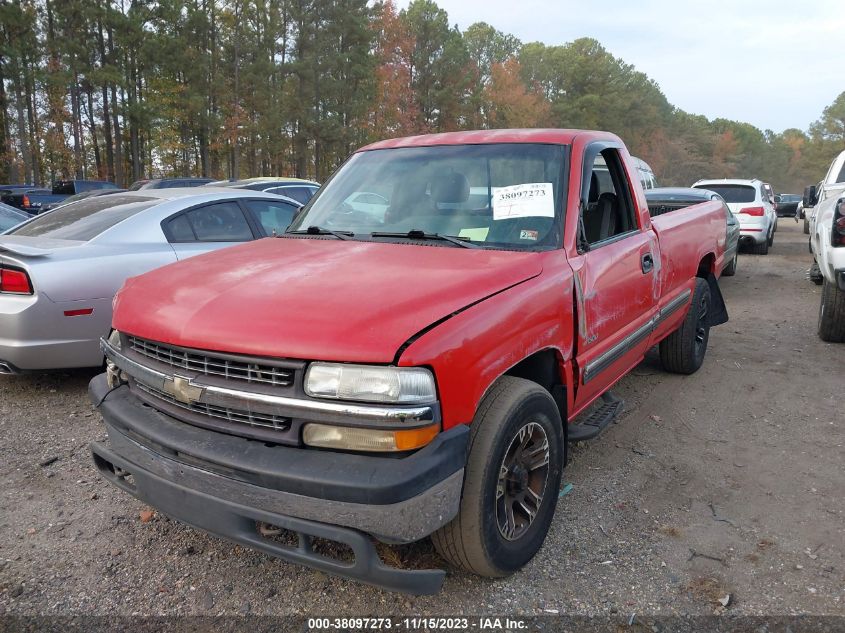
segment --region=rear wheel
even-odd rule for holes
[[[534,382],[504,375],[484,397],[473,421],[462,497],[458,516],[431,536],[437,551],[452,564],[482,576],[501,577],[512,574],[531,560],[544,542],[557,504],[563,461],[562,423],[556,403],[547,391]]]
[[[753,248],[753,252],[759,255],[767,255],[769,250],[770,242],[767,240],[759,244],[755,244]]]
[[[777,228],[773,228],[770,234],[769,234],[767,242],[768,246],[772,246],[774,241],[774,234]]]
[[[684,374],[691,374],[698,370],[703,362],[709,339],[709,316],[711,298],[709,285],[706,280],[696,277],[696,284],[693,295],[686,317],[679,328],[659,343],[659,351],[662,365],[668,372]]]
[[[735,276],[736,272],[738,257],[738,247],[732,259],[730,264],[724,268],[722,274],[725,276]]]
[[[803,233],[809,235],[810,232],[809,227],[809,221],[805,216],[803,223]]]
[[[819,315],[818,328],[819,337],[825,341],[839,343],[845,342],[845,293],[834,284],[825,279],[823,284]]]

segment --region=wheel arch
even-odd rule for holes
[[[699,262],[697,269],[696,276],[705,279],[711,274],[715,275],[715,263],[716,259],[714,253],[710,252],[703,256]]]

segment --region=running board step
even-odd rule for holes
[[[568,429],[568,441],[573,442],[589,440],[596,437],[616,419],[623,409],[624,401],[608,391],[601,396],[602,403],[582,422],[577,424],[571,424]]]

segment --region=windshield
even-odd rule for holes
[[[59,207],[34,219],[9,233],[13,235],[84,241],[92,239],[118,223],[162,201],[158,198],[113,194],[113,195],[90,197],[83,200]]]
[[[704,183],[695,185],[695,188],[704,189],[718,193],[727,203],[742,203],[753,202],[756,196],[754,187],[749,185]]]
[[[559,145],[527,144],[485,144],[372,150],[355,154],[320,192],[290,228],[293,232],[311,227],[353,233],[355,239],[378,239],[378,233],[406,234],[410,231],[456,237],[480,247],[525,250],[547,249],[560,246],[563,201],[564,147]]]

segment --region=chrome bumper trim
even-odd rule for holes
[[[341,425],[378,428],[389,427],[413,428],[440,422],[439,404],[412,406],[384,406],[310,400],[245,391],[209,384],[203,380],[204,376],[191,376],[189,370],[171,375],[143,365],[122,354],[102,338],[99,346],[105,357],[121,370],[135,380],[158,390],[178,397],[191,394],[184,402],[192,401],[216,406],[246,409],[252,411]],[[179,382],[179,392],[174,392],[174,382]]]

